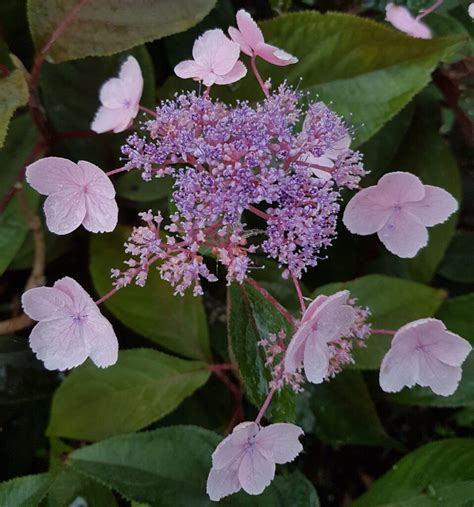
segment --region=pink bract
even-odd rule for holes
[[[457,388],[462,374],[461,366],[472,349],[471,345],[461,337],[447,330],[444,324],[439,320],[430,318],[413,321],[399,329],[392,341],[391,347],[383,359],[380,371],[380,384],[383,390],[389,392],[399,392],[404,386],[411,387],[416,384],[428,387],[436,394],[446,396],[453,394]]]
[[[233,41],[239,44],[241,51],[250,56],[258,56],[263,59],[272,64],[280,66],[284,66],[297,63],[298,59],[292,55],[272,45],[265,43],[263,35],[257,24],[249,13],[242,9],[237,12],[236,18],[238,29],[230,27],[228,31],[230,36]]]
[[[40,193],[48,196],[44,204],[47,225],[50,231],[60,235],[68,234],[81,225],[91,232],[110,232],[116,227],[118,218],[118,208],[115,199],[115,189],[109,177],[98,167],[88,161],[80,161],[76,164],[70,160],[58,157],[46,157],[28,166],[26,172],[26,179],[33,188]]]
[[[355,310],[348,303],[349,291],[345,290],[338,292],[331,296],[318,296],[309,306],[304,315],[299,328],[289,344],[285,358],[285,372],[296,372],[303,364],[306,377],[311,382],[316,384],[324,381],[328,376],[330,369],[330,350],[327,344],[344,336],[348,336],[355,317]]]
[[[432,37],[431,31],[428,26],[414,17],[406,7],[394,5],[392,2],[386,5],[386,20],[399,30],[415,38],[427,39],[431,39]]]
[[[143,78],[140,67],[135,57],[129,56],[126,61],[122,64],[118,78],[111,78],[102,85],[100,92],[100,101],[102,105],[97,112],[91,126],[92,130],[98,133],[103,133],[108,131],[112,131],[116,133],[126,130],[131,124],[133,120],[137,115],[139,110],[139,105],[143,90]]]
[[[186,60],[176,65],[174,70],[177,76],[184,79],[191,78],[198,81],[202,81],[205,86],[230,84],[239,80],[246,75],[247,70],[243,63],[239,61],[240,50],[239,45],[228,39],[221,29],[214,29],[207,31],[195,41],[193,48],[193,60]]]
[[[115,363],[118,357],[118,344],[116,336],[110,323],[100,312],[98,307],[84,289],[72,278],[67,277],[57,280],[53,287],[41,287],[28,290],[22,295],[22,303],[25,313],[33,319],[39,321],[32,330],[29,339],[30,345],[32,349],[48,370],[67,370],[82,364],[89,356],[98,367],[107,367]]]
[[[259,495],[274,479],[276,464],[283,464],[293,461],[303,448],[298,439],[303,434],[303,430],[298,426],[287,423],[281,423],[273,424],[263,428],[253,422],[243,422],[234,428],[233,432],[218,445],[212,456],[212,466],[207,483],[207,492],[212,501],[217,501],[224,497],[242,489],[251,495]]]
[[[423,185],[419,178],[408,172],[393,172],[385,175],[380,179],[377,185],[362,190],[355,195],[348,204],[343,215],[343,222],[350,232],[361,235],[368,235],[377,233],[379,238],[389,251],[403,258],[410,258],[415,256],[420,249],[427,245],[428,239],[427,228],[446,221],[458,208],[457,201],[444,189],[429,185]]]

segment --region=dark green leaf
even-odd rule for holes
[[[151,267],[147,285],[142,288],[132,284],[124,288],[104,303],[108,309],[122,322],[131,329],[168,349],[185,356],[198,359],[210,359],[210,354],[208,333],[204,310],[201,299],[189,293],[182,297],[173,295],[173,290],[169,284],[161,279],[157,271]],[[95,288],[99,294],[103,295],[111,289],[110,269],[115,268],[122,268],[125,256],[123,245],[131,231],[124,227],[118,227],[113,233],[104,235],[95,235],[91,238],[90,259],[90,269]]]
[[[36,507],[46,494],[50,480],[48,473],[47,474],[31,475],[17,478],[0,484],[0,505],[7,507]]]
[[[474,343],[474,293],[449,299],[443,303],[436,315],[436,317],[443,321],[449,330],[460,335],[472,343]]]
[[[461,283],[474,283],[474,264],[472,261],[474,253],[474,233],[463,232],[459,232],[453,239],[449,246],[444,259],[439,269],[440,274],[449,280]]]
[[[136,170],[133,170],[119,177],[116,186],[117,194],[121,197],[137,202],[149,202],[167,198],[170,193],[172,186],[172,180],[169,178],[159,178],[148,181],[144,181],[141,177],[140,172]]]
[[[396,329],[409,322],[424,317],[430,317],[438,310],[445,296],[442,290],[433,289],[422,284],[381,275],[370,275],[347,282],[340,282],[327,285],[318,288],[313,296],[321,294],[329,295],[344,289],[349,290],[352,296],[358,299],[358,305],[370,307],[371,315],[370,320],[373,329]],[[367,341],[367,347],[354,350],[355,363],[353,367],[359,369],[378,369],[384,354],[388,351],[391,340],[391,336],[381,335],[371,335]]]
[[[183,400],[206,382],[209,377],[209,372],[205,363],[184,360],[161,353],[152,349],[135,349],[119,352],[119,360],[115,365],[105,369],[99,369],[89,362],[75,370],[67,377],[54,396],[48,434],[75,439],[98,440],[115,435],[139,430],[162,418],[177,407]]]
[[[8,76],[0,77],[0,148],[3,146],[7,133],[9,123],[12,116],[17,108],[26,104],[28,97],[28,87],[23,70],[19,69],[14,69]]]
[[[440,505],[452,507],[465,507],[474,501],[474,439],[452,439],[431,443],[420,448],[405,457],[380,479],[371,485],[369,491],[353,503],[353,507],[406,507],[434,507]]]
[[[186,30],[201,20],[214,6],[216,0],[142,0],[138,3],[127,0],[102,0],[98,2],[88,2],[80,10],[73,20],[73,29],[65,30],[55,42],[48,54],[51,61],[60,62],[91,56],[100,56],[113,54],[159,38]],[[78,3],[74,0],[28,0],[28,15],[33,38],[38,49],[44,46],[52,32],[70,10]]]
[[[258,345],[259,340],[268,339],[270,333],[277,333],[281,330],[285,330],[288,340],[292,335],[292,330],[285,318],[264,298],[250,285],[234,285],[230,287],[228,294],[230,308],[228,324],[228,333],[232,350],[238,363],[244,384],[247,397],[258,409],[262,404],[268,392],[269,371],[264,364],[264,355],[262,347]],[[286,387],[275,395],[266,415],[271,421],[290,421],[295,419],[295,396],[290,387]]]

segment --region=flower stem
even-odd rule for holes
[[[268,214],[251,205],[248,205],[247,208],[250,211],[254,214],[265,220],[267,220],[271,217]]]
[[[105,174],[108,176],[112,176],[110,175],[116,174],[121,172],[126,171],[129,169],[125,167],[121,167],[123,168],[119,168],[106,172]]]
[[[148,114],[156,118],[156,112],[155,112],[152,110],[141,105],[139,105],[139,110]]]
[[[440,6],[443,4],[444,0],[436,0],[431,6],[426,9],[422,10],[418,16],[417,15],[416,20],[419,20],[426,16],[435,10]]]
[[[254,74],[264,94],[267,98],[270,96],[269,92],[264,82],[263,81],[261,76],[257,68],[256,63],[256,56],[254,53],[251,58],[251,67]]]
[[[378,329],[371,329],[371,334],[376,334],[391,335],[395,335],[397,331],[396,330]]]
[[[298,278],[292,273],[292,278],[297,294],[299,302],[301,309],[302,315],[306,312],[306,308],[301,288]]]
[[[268,393],[260,410],[255,420],[255,424],[259,424],[269,405],[276,390],[276,388],[272,387]]]
[[[120,287],[115,287],[112,289],[99,299],[96,301],[95,302],[96,305],[98,305],[108,299],[120,290]]]

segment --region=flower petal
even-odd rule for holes
[[[119,77],[123,83],[126,91],[126,96],[131,104],[139,104],[143,91],[143,78],[140,66],[137,60],[133,56],[129,56],[122,65],[120,70]]]
[[[461,379],[462,373],[461,367],[448,365],[428,353],[419,353],[419,368],[418,383],[422,386],[429,387],[436,394],[444,396],[450,396],[455,392]]]
[[[349,291],[345,290],[338,292],[327,298],[315,313],[312,320],[315,324],[315,329],[318,339],[321,343],[327,343],[342,336],[347,336],[355,318],[355,310],[350,306],[346,304],[349,297]]]
[[[110,131],[117,133],[124,131],[128,128],[134,116],[134,111],[129,109],[119,108],[121,109],[110,109],[103,106],[99,108],[91,125],[91,129],[97,133],[102,133]]]
[[[240,51],[239,45],[227,38],[221,29],[214,29],[207,31],[195,41],[193,48],[193,58],[197,64],[207,70],[219,75],[224,75],[230,72],[233,68],[239,57]]]
[[[112,326],[106,318],[99,314],[92,314],[88,316],[87,322],[84,327],[84,334],[85,338],[88,343],[90,351],[89,356],[96,365],[103,368],[110,366],[116,363],[118,358],[118,341]]]
[[[241,79],[246,75],[247,71],[246,67],[241,61],[237,61],[231,71],[224,75],[220,76],[216,75],[215,79],[215,83],[221,85],[230,84],[235,82]]]
[[[245,54],[249,56],[252,56],[253,52],[251,47],[247,43],[239,30],[233,27],[229,27],[228,32],[230,37],[235,43],[239,44],[241,51]]]
[[[406,7],[394,5],[392,2],[386,5],[386,20],[390,22],[394,27],[407,34],[418,38],[429,39],[432,37],[431,32],[427,25],[418,20],[415,19]]]
[[[315,384],[322,383],[327,376],[329,369],[329,350],[326,343],[321,343],[315,334],[313,334],[307,339],[304,354],[304,369],[307,380]]]
[[[115,189],[110,178],[106,175],[104,171],[94,164],[87,161],[80,160],[77,164],[83,172],[84,181],[86,181],[88,186],[88,193],[90,193],[104,197],[110,198],[114,198],[116,194]]]
[[[197,64],[194,60],[186,60],[177,64],[174,69],[175,74],[179,77],[183,79],[193,78],[197,78],[201,79],[202,71],[202,67]]]
[[[52,320],[38,322],[30,334],[29,342],[31,348],[38,358],[43,361],[46,369],[51,370],[67,370],[82,364],[87,358],[89,354],[89,349],[82,335],[82,328],[80,323],[76,324],[71,317],[65,317]]]
[[[229,467],[218,470],[214,468],[211,469],[207,481],[207,488],[206,486],[207,493],[212,501],[218,501],[222,498],[239,491],[241,488],[238,472],[238,468]]]
[[[124,83],[121,79],[117,78],[111,78],[105,82],[102,86],[100,90],[99,97],[102,105],[109,109],[120,109],[125,107],[128,99],[128,95],[127,90]]]
[[[324,295],[319,295],[313,300],[307,308],[305,312],[301,321],[301,325],[302,324],[309,321],[313,319],[316,312],[321,306],[328,298],[328,296]]]
[[[429,185],[424,185],[425,191],[425,196],[421,200],[414,202],[407,203],[402,207],[407,211],[416,216],[421,223],[425,226],[433,226],[445,222],[458,208],[458,203],[451,194],[442,188]]]
[[[82,173],[74,162],[64,158],[58,157],[45,157],[33,163],[26,168],[26,180],[35,190],[44,195],[48,195],[52,193],[61,191],[64,189],[71,189],[83,184]]]
[[[426,227],[419,222],[414,215],[403,210],[393,212],[387,223],[378,233],[379,238],[388,250],[394,254],[402,258],[411,258],[415,256],[421,248],[427,245],[428,241],[428,233]]]
[[[114,230],[118,222],[118,207],[115,199],[103,198],[105,197],[91,193],[85,194],[86,213],[82,223],[87,230],[94,233],[105,232],[110,232]]]
[[[234,428],[233,432],[220,442],[213,453],[212,457],[213,467],[217,469],[221,469],[227,466],[242,454],[242,452],[249,439],[257,434],[259,430],[258,426],[253,422],[244,422]]]
[[[418,355],[410,345],[406,344],[393,344],[392,340],[392,347],[386,354],[383,359],[380,370],[379,379],[381,388],[386,392],[399,392],[404,386],[411,387],[417,383],[419,368],[418,359]]]
[[[23,295],[21,299],[24,312],[31,318],[38,321],[43,320],[48,320],[56,318],[60,316],[63,317],[67,315],[67,308],[72,307],[72,299],[66,294],[55,288],[47,287],[38,287],[27,290]]]
[[[261,43],[255,48],[255,52],[259,57],[268,62],[274,65],[280,66],[284,66],[296,63],[298,62],[298,59],[292,55],[276,47],[266,43]]]
[[[305,345],[311,331],[311,327],[309,323],[302,323],[296,333],[291,340],[286,351],[284,366],[286,372],[294,372],[303,364]]]
[[[63,190],[52,194],[48,196],[44,204],[44,210],[46,217],[46,222],[49,230],[55,234],[62,235],[68,234],[80,226],[86,214],[86,208],[84,196],[80,189],[75,189],[69,190],[63,189]]]
[[[275,473],[275,463],[266,459],[257,449],[253,448],[245,453],[240,464],[238,472],[239,481],[242,487],[248,494],[255,495],[259,495],[270,484],[274,477]]]
[[[272,460],[279,465],[293,461],[303,449],[298,437],[304,434],[303,430],[297,425],[286,423],[276,423],[263,428],[259,432],[256,437],[256,444],[258,449],[267,459]]]
[[[255,49],[257,45],[264,42],[264,38],[262,33],[260,29],[257,24],[249,13],[243,9],[240,9],[237,13],[236,17],[237,25],[242,36],[248,45],[253,49]]]
[[[410,173],[398,171],[385,174],[377,183],[377,187],[383,200],[384,198],[387,202],[399,204],[415,201],[420,201],[425,195],[425,187],[418,177]]]

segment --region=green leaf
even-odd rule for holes
[[[72,27],[64,31],[55,42],[48,54],[50,60],[57,63],[89,56],[101,56],[113,54],[159,38],[186,30],[196,24],[207,15],[215,4],[215,0],[140,0],[140,2],[131,2],[127,0],[102,0],[98,2],[88,2],[82,7],[73,21]],[[76,0],[28,0],[28,14],[32,36],[37,48],[43,47],[53,31],[71,9],[78,4]]]
[[[440,267],[439,272],[441,275],[449,280],[461,283],[474,283],[474,264],[472,261],[474,253],[474,233],[464,232],[459,232],[453,239],[449,246],[444,259]]]
[[[314,426],[313,431],[319,440],[336,445],[355,445],[397,447],[397,442],[389,437],[382,425],[368,390],[361,372],[348,370],[341,373],[329,381],[316,386],[310,386],[305,388],[311,392],[310,403],[311,410],[314,414]]]
[[[6,482],[0,483],[0,505],[5,506],[32,507],[36,507],[44,497],[46,495],[50,479],[48,474],[39,474],[20,477],[10,480]]]
[[[143,181],[139,170],[133,170],[119,177],[116,186],[117,194],[121,197],[137,202],[150,202],[168,198],[172,188],[172,179],[167,177],[161,178],[156,178],[149,181]]]
[[[202,300],[188,292],[185,296],[174,296],[172,287],[161,279],[157,271],[151,267],[146,286],[142,288],[133,284],[122,289],[103,304],[122,322],[131,329],[170,350],[187,357],[208,360],[210,356],[209,340],[206,320]],[[118,227],[113,233],[92,236],[90,246],[90,270],[95,288],[99,294],[103,295],[111,289],[110,269],[121,268],[125,257],[123,245],[131,231],[125,227]]]
[[[144,45],[129,51],[108,57],[92,57],[56,65],[45,63],[41,74],[40,85],[42,101],[46,110],[48,121],[57,132],[78,131],[89,131],[92,135],[85,137],[66,138],[55,145],[56,154],[75,160],[91,160],[105,170],[115,169],[123,165],[120,161],[120,146],[124,143],[129,133],[93,135],[89,128],[100,105],[99,96],[99,89],[105,81],[117,75],[124,60],[130,55],[138,60],[144,79],[144,87],[141,101],[143,105],[153,107],[155,100],[155,86],[153,65],[149,54]],[[140,112],[135,122],[143,118]]]
[[[85,440],[98,440],[115,435],[139,430],[162,418],[176,408],[180,403],[208,380],[210,374],[205,363],[184,360],[164,354],[152,349],[135,349],[119,352],[119,360],[115,365],[105,369],[99,369],[89,362],[72,372],[61,385],[54,396],[48,430],[49,435]]]
[[[437,318],[443,321],[449,330],[460,335],[472,343],[474,343],[474,314],[473,310],[474,306],[474,293],[449,299],[443,303],[436,315]]]
[[[431,72],[439,62],[458,49],[464,43],[461,37],[436,38],[428,41],[409,37],[388,27],[365,18],[336,13],[301,12],[282,16],[260,24],[268,42],[282,48],[298,57],[300,63],[286,67],[275,67],[259,62],[264,80],[270,75],[275,86],[284,80],[309,92],[312,97],[318,96],[345,117],[353,124],[357,126],[356,145],[360,145],[374,134],[428,84]],[[249,75],[238,89],[238,94],[253,99],[261,96],[261,90],[257,90],[253,76]]]
[[[15,69],[7,77],[0,77],[0,148],[3,146],[7,133],[9,123],[12,116],[18,107],[25,105],[28,100],[28,88],[23,70],[19,69]]]
[[[285,330],[288,341],[292,335],[292,329],[284,317],[258,292],[251,286],[234,284],[229,288],[228,297],[230,307],[228,325],[228,332],[231,348],[239,367],[248,399],[258,408],[262,405],[269,390],[268,382],[270,377],[269,371],[264,364],[265,359],[262,347],[258,345],[259,341],[268,338],[269,334]],[[295,416],[295,394],[288,386],[275,394],[265,417],[272,421],[293,421]]]
[[[94,478],[115,489],[126,498],[163,507],[211,507],[216,504],[211,502],[206,493],[206,481],[211,465],[211,455],[220,439],[215,433],[193,426],[174,426],[153,431],[115,437],[75,451],[70,456],[70,462],[74,468],[87,475]],[[301,474],[297,473],[281,477],[277,477],[261,496],[255,497],[240,493],[221,500],[220,505],[232,507],[244,507],[248,506],[263,507],[318,507],[319,503],[313,487]]]
[[[381,275],[369,275],[347,282],[339,282],[326,285],[318,288],[313,295],[313,298],[321,294],[330,295],[340,290],[346,289],[350,291],[352,297],[357,298],[359,306],[369,307],[371,314],[370,320],[373,329],[396,329],[409,322],[420,318],[433,316],[442,303],[445,296],[445,292],[414,282]],[[355,363],[352,367],[358,369],[378,369],[384,354],[388,351],[392,336],[383,335],[371,335],[367,341],[367,347],[355,349],[353,354]]]
[[[474,439],[451,439],[431,443],[420,448],[405,457],[380,479],[373,483],[368,491],[353,503],[353,507],[420,507],[433,507],[441,505],[452,507],[465,507],[474,501]]]

